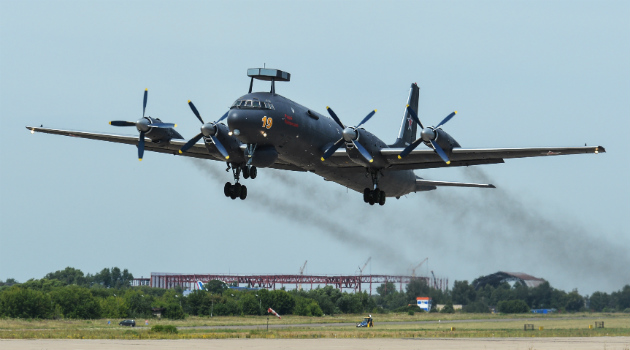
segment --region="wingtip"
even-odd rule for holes
[[[179,154],[183,154],[182,150],[180,148],[179,153]]]
[[[402,159],[402,156],[400,155],[398,155],[398,159]]]
[[[488,188],[495,188],[497,187],[492,184],[488,184]]]
[[[325,159],[324,157],[321,157],[321,160],[322,162],[326,160]]]

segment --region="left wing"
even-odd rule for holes
[[[520,148],[493,148],[469,149],[455,148],[449,155],[451,162],[449,166],[431,149],[419,149],[414,150],[408,155],[398,160],[398,155],[402,152],[403,148],[385,148],[380,151],[390,165],[389,169],[395,170],[422,169],[444,167],[464,166],[486,164],[504,163],[504,159],[565,155],[576,154],[605,153],[604,147],[600,146],[586,146],[582,147],[542,147]]]
[[[154,152],[170,154],[187,157],[215,160],[223,162],[225,161],[221,154],[217,153],[213,154],[201,143],[197,143],[184,153],[180,155],[179,151],[187,141],[183,140],[172,139],[167,142],[153,142],[149,139],[145,138],[145,150]],[[25,127],[33,133],[37,132],[74,137],[134,145],[138,145],[138,136],[98,133],[37,127]],[[294,165],[277,160],[270,168],[297,171],[305,171]]]

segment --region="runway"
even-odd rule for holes
[[[286,349],[319,350],[325,349],[370,350],[424,349],[441,350],[458,350],[462,349],[473,350],[513,349],[518,350],[534,349],[539,350],[605,350],[625,350],[630,349],[630,337],[590,337],[586,338],[488,338],[430,339],[417,338],[411,339],[389,339],[385,338],[367,339],[248,339],[178,340],[0,340],[0,349],[29,350],[35,349],[66,350],[92,349],[96,350],[117,349],[132,349],[136,350],[165,349],[231,349],[282,350]]]

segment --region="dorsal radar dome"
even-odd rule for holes
[[[247,75],[251,78],[249,92],[250,94],[252,91],[253,83],[254,79],[267,81],[271,81],[271,93],[275,95],[275,81],[283,81],[287,82],[290,81],[290,73],[282,71],[277,69],[257,68],[251,68],[247,70]]]
[[[290,81],[290,73],[282,71],[277,69],[257,68],[251,68],[247,70],[247,75],[252,78],[260,80],[269,81]]]

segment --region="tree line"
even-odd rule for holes
[[[621,290],[611,293],[596,292],[589,296],[582,296],[575,290],[568,293],[554,288],[546,281],[534,288],[518,283],[512,285],[505,282],[476,289],[466,281],[455,281],[453,288],[445,291],[433,288],[423,279],[414,279],[401,290],[399,286],[392,283],[385,283],[376,288],[376,294],[371,296],[366,291],[353,293],[343,292],[331,286],[309,290],[243,290],[231,289],[222,281],[214,280],[205,285],[206,290],[196,290],[185,295],[181,287],[167,290],[145,286],[131,287],[132,275],[126,269],[106,268],[93,275],[85,275],[80,270],[69,267],[64,270],[53,272],[38,280],[32,279],[24,283],[19,283],[12,278],[0,283],[0,317],[52,319],[145,318],[151,317],[158,310],[164,318],[181,319],[187,315],[202,316],[215,316],[264,315],[269,307],[283,315],[318,316],[340,314],[403,312],[413,313],[422,311],[416,306],[416,296],[432,297],[432,312],[438,312],[436,304],[445,305],[440,312],[455,312],[453,305],[459,304],[463,305],[461,312],[484,313],[493,311],[505,313],[521,313],[540,308],[553,309],[564,312],[586,311],[607,312],[630,312],[630,285],[624,286]]]

